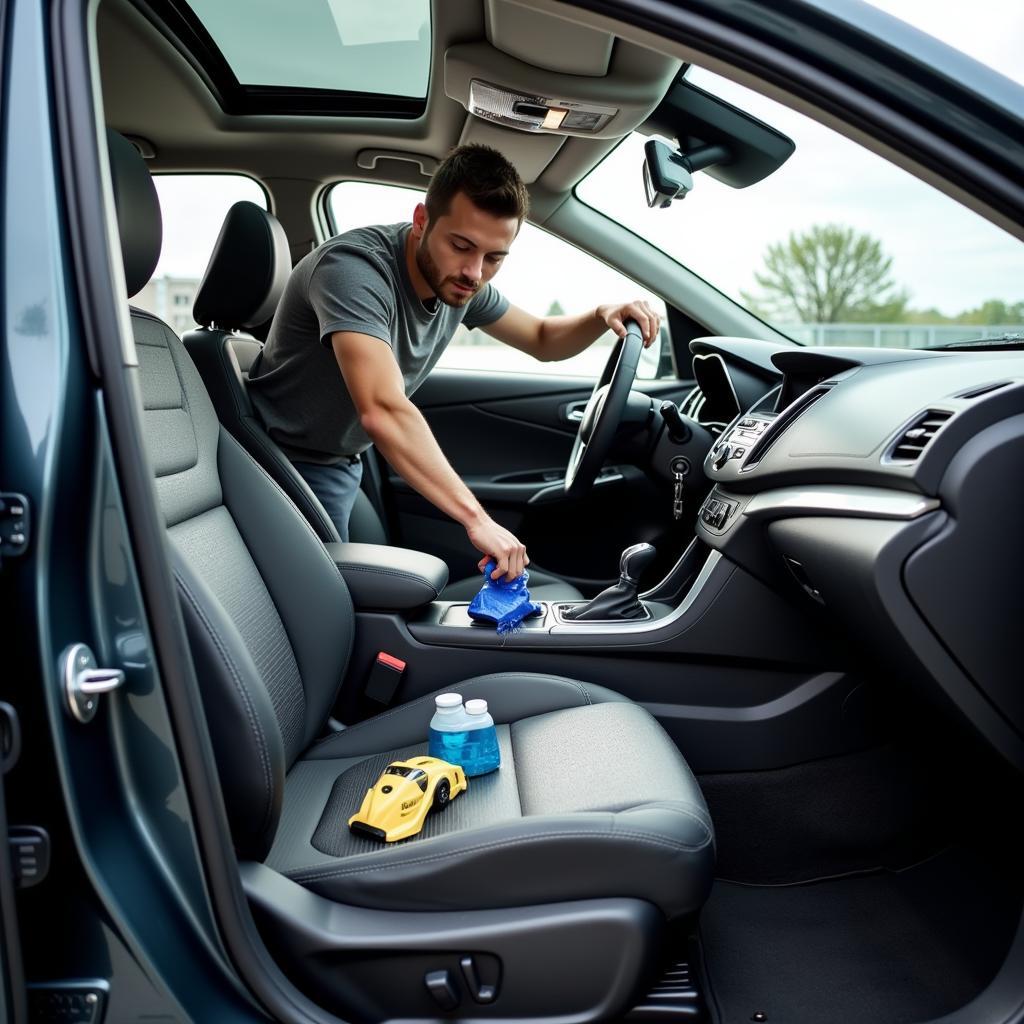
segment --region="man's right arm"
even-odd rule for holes
[[[446,459],[422,414],[406,396],[401,371],[390,348],[379,339],[355,332],[333,332],[331,339],[333,350],[364,429],[386,460],[417,492],[464,527],[472,545],[484,555],[479,564],[481,569],[489,558],[493,558],[497,567],[492,577],[516,578],[529,563],[525,548],[512,533],[492,520]]]

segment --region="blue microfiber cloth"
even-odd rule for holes
[[[518,631],[524,619],[543,612],[542,607],[531,601],[527,586],[529,575],[527,570],[509,582],[503,577],[493,581],[491,574],[497,566],[491,559],[483,570],[484,584],[469,606],[468,613],[475,621],[495,623],[499,635]]]

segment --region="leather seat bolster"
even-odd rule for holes
[[[269,851],[278,823],[284,789],[286,759],[282,737],[271,701],[265,687],[252,684],[259,676],[249,654],[229,621],[225,619],[203,582],[184,558],[175,557],[175,573],[187,635],[201,690],[233,838],[240,855],[262,858]]]
[[[522,906],[564,900],[626,896],[649,900],[671,918],[697,911],[708,895],[714,874],[714,838],[705,811],[684,803],[660,804],[617,812],[594,812],[514,820],[464,834],[459,833],[416,844],[338,861],[331,865],[289,871],[290,878],[335,901],[392,910],[474,909],[483,906]],[[515,885],[503,885],[506,878],[515,878]]]
[[[349,589],[310,525],[266,472],[226,429],[222,427],[217,460],[226,503],[285,625],[306,695],[301,749],[305,748],[313,739],[333,705],[347,666],[354,630],[354,617]],[[292,542],[284,547],[275,541],[280,536],[289,536]],[[333,643],[324,643],[324,635],[331,635]]]
[[[606,688],[561,677],[530,673],[509,672],[477,677],[447,688],[462,694],[465,699],[480,697],[487,700],[489,711],[497,724],[513,722],[560,709],[610,702],[630,703],[628,699]],[[367,755],[424,741],[433,712],[435,696],[445,690],[438,690],[324,739],[307,752],[305,758],[341,758]]]
[[[283,490],[314,529],[321,541],[326,544],[339,542],[339,536],[336,528],[323,506],[304,479],[298,473],[284,454],[269,438],[255,415],[244,417],[237,422],[237,433],[233,432],[246,449],[257,454],[259,463]]]

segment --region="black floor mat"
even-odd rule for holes
[[[711,1005],[719,1024],[745,1024],[761,1012],[770,1024],[839,1024],[875,1021],[891,1024],[928,1020],[963,1006],[993,978],[1010,944],[1020,909],[1020,876],[1008,878],[964,852],[948,852],[900,873],[881,873],[788,887],[755,887],[717,881],[701,917],[701,939]]]

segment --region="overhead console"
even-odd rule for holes
[[[546,71],[502,51],[490,42],[461,43],[447,48],[444,63],[444,93],[462,104],[471,113],[493,123],[523,131],[595,138],[618,138],[632,131],[650,115],[682,66],[681,62],[619,40],[614,47],[606,74],[600,76]]]

